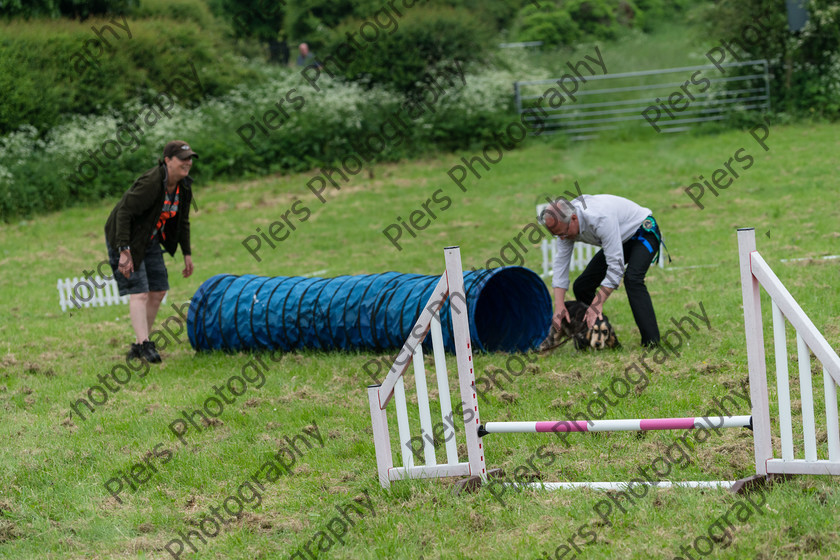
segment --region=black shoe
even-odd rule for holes
[[[155,347],[154,343],[149,340],[147,340],[142,343],[141,350],[142,357],[149,363],[160,363],[162,360],[160,356]]]
[[[142,348],[141,344],[132,343],[130,350],[127,354],[127,360],[136,359],[142,359],[143,357]]]

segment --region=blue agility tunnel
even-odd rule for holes
[[[238,276],[225,274],[213,276],[200,286],[191,300],[187,324],[190,343],[198,350],[295,349],[299,348],[384,350],[402,347],[441,277],[392,272],[378,274],[325,278]],[[529,269],[521,267],[504,267],[494,269],[463,272],[471,337],[474,349],[489,351],[525,351],[535,347],[548,335],[552,311],[549,293],[541,278]],[[449,301],[442,308],[442,333],[447,351],[454,352]],[[464,305],[463,300],[456,298],[453,304],[456,314]]]

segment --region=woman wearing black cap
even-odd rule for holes
[[[189,211],[192,200],[191,186],[193,179],[188,175],[196,154],[184,141],[172,141],[167,144],[157,166],[147,171],[138,178],[113,209],[105,225],[106,240],[110,262],[121,296],[129,295],[130,317],[136,340],[128,354],[129,358],[141,358],[154,363],[160,362],[161,358],[149,336],[150,330],[169,285],[161,247],[173,256],[179,244],[184,257],[185,268],[182,273],[185,278],[193,273],[190,243]]]

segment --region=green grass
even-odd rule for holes
[[[195,354],[187,343],[165,348],[163,363],[129,382],[85,421],[68,418],[69,405],[121,360],[132,337],[125,306],[60,312],[55,289],[56,278],[78,275],[104,258],[103,226],[114,200],[0,227],[0,283],[4,299],[0,315],[0,439],[0,558],[169,558],[162,546],[220,503],[290,437],[316,422],[325,441],[299,457],[291,474],[265,486],[260,507],[252,508],[188,558],[287,558],[325,526],[341,507],[366,490],[377,513],[362,520],[321,558],[537,558],[565,543],[584,524],[596,531],[596,542],[581,548],[586,558],[671,558],[737,502],[724,491],[655,490],[604,524],[592,510],[605,495],[590,491],[508,494],[505,508],[487,492],[454,497],[450,481],[413,481],[383,491],[377,483],[363,364],[379,353],[292,352],[271,363],[267,382],[226,407],[215,426],[187,433],[188,447],[182,447],[166,427],[185,409],[192,410],[252,358],[245,354]],[[464,194],[449,181],[446,171],[469,153],[444,155],[423,161],[374,166],[320,204],[304,186],[313,173],[232,184],[196,184],[198,211],[192,215],[195,276],[182,279],[180,255],[170,266],[170,302],[184,302],[212,274],[302,275],[327,268],[327,276],[395,270],[439,275],[443,269],[443,246],[460,245],[465,268],[482,265],[531,221],[541,193],[561,193],[578,181],[584,194],[610,193],[629,197],[652,209],[665,233],[674,269],[652,270],[647,278],[661,328],[704,305],[712,329],[700,328],[676,356],[653,368],[648,387],[623,399],[608,411],[606,418],[684,416],[703,412],[747,378],[735,227],[755,226],[761,253],[835,348],[840,341],[836,261],[779,262],[783,259],[838,254],[836,162],[828,156],[840,149],[837,126],[772,126],[766,154],[745,131],[578,144],[564,149],[540,140],[506,156],[479,180],[468,179]],[[592,395],[639,358],[638,335],[622,288],[607,302],[606,310],[625,347],[617,352],[582,355],[566,347],[549,356],[532,359],[535,367],[492,391],[480,406],[482,420],[549,419],[579,411]],[[837,483],[823,477],[804,477],[772,488],[761,511],[737,526],[728,549],[716,542],[711,558],[826,558],[840,546]],[[487,436],[487,464],[513,472],[544,445],[558,456],[553,465],[540,468],[545,480],[625,480],[659,456],[674,440],[674,433],[624,434],[571,436],[572,449],[544,435]],[[754,472],[750,433],[730,429],[696,447],[687,466],[674,469],[671,478],[711,480],[740,478]],[[380,233],[389,223],[417,208],[439,187],[452,198],[452,206],[398,253]],[[287,241],[255,262],[241,245],[242,238],[280,218],[296,197],[314,212]],[[175,454],[147,484],[116,502],[102,486],[115,470],[129,467],[160,442]],[[707,177],[741,147],[756,158],[754,165],[716,199],[707,193],[701,212],[682,191],[701,174]],[[505,354],[478,354],[474,359],[479,376],[491,366],[504,368]],[[525,256],[526,266],[539,270],[541,259],[536,245]]]

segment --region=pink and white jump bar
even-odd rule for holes
[[[502,422],[487,422],[479,431],[479,435],[494,433],[534,433],[557,432],[597,432],[630,431],[672,430],[689,429],[712,429],[746,427],[751,428],[751,415],[742,416],[723,416],[645,419],[586,420],[566,421],[546,421],[526,422],[522,421]]]

